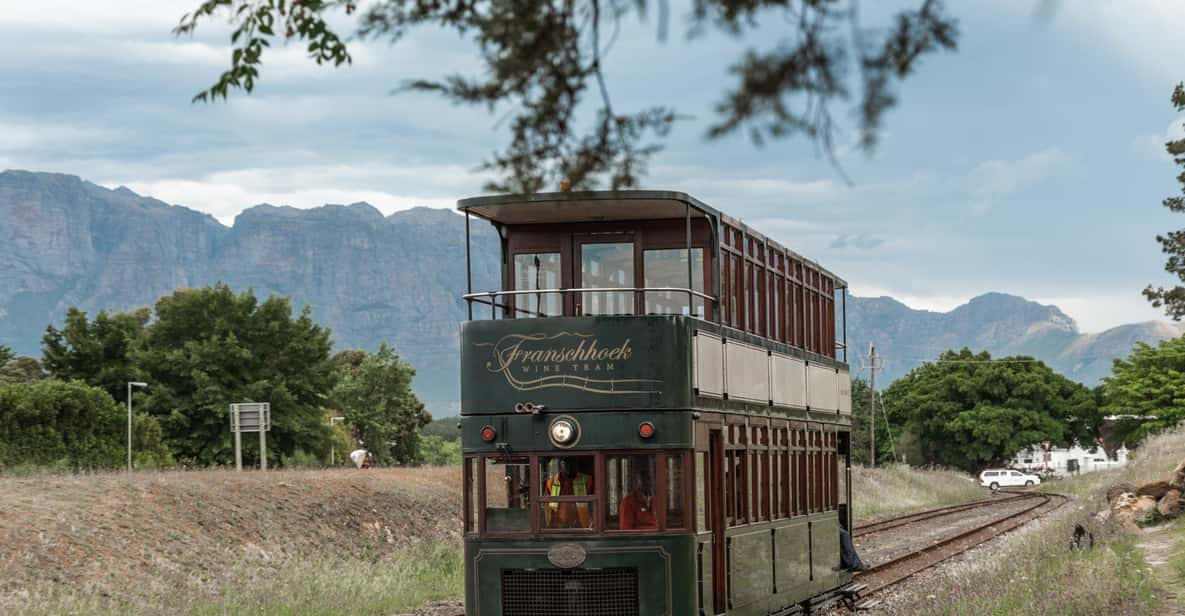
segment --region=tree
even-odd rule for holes
[[[884,402],[891,421],[909,431],[926,457],[924,462],[974,471],[988,464],[999,464],[1025,446],[1045,440],[1065,445],[1075,441],[1093,443],[1102,419],[1091,390],[1056,373],[1043,363],[1030,357],[1016,356],[993,360],[986,351],[976,354],[965,348],[960,352],[946,351],[934,362],[927,363],[894,382],[884,393]]]
[[[26,356],[20,356],[4,364],[0,364],[0,383],[27,383],[47,378],[48,376],[42,365],[37,359]]]
[[[462,463],[462,449],[460,440],[449,440],[437,435],[421,434],[417,463],[430,466],[458,465]]]
[[[497,0],[483,3],[473,0],[378,0],[362,13],[357,37],[396,41],[418,27],[448,29],[477,44],[484,67],[481,78],[458,75],[408,81],[398,90],[436,93],[455,103],[509,108],[510,143],[482,165],[502,176],[486,188],[502,192],[534,192],[567,180],[576,188],[590,188],[603,179],[614,189],[635,186],[650,157],[661,148],[653,139],[665,137],[679,116],[673,107],[661,105],[622,114],[612,102],[602,63],[627,15],[643,19],[655,5],[659,12],[658,37],[665,40],[669,21],[667,0]],[[854,81],[860,90],[853,110],[858,119],[860,145],[870,152],[876,145],[885,112],[897,102],[894,85],[910,75],[924,55],[956,48],[957,25],[938,0],[909,0],[909,8],[896,12],[887,28],[866,29],[860,20],[859,0],[696,0],[688,18],[690,37],[715,29],[740,38],[770,24],[790,30],[772,49],[749,49],[730,68],[735,81],[723,94],[709,138],[747,129],[754,142],[794,135],[805,135],[830,154],[838,130],[831,111],[836,103],[851,101]],[[226,14],[233,26],[231,64],[212,86],[194,96],[195,101],[226,98],[231,89],[253,90],[266,51],[275,41],[304,44],[313,62],[338,66],[352,61],[346,43],[326,20],[337,9],[351,15],[359,4],[354,0],[204,0],[181,20],[174,33],[190,34],[203,22]],[[588,130],[577,127],[588,117],[593,119]]]
[[[10,361],[15,358],[15,355],[11,348],[5,345],[0,344],[0,365],[6,364]]]
[[[323,415],[323,406],[337,379],[330,358],[330,331],[313,322],[308,306],[294,319],[288,298],[271,296],[260,304],[250,290],[236,295],[227,285],[220,283],[213,287],[178,290],[156,302],[156,317],[133,352],[133,360],[150,384],[144,395],[143,407],[160,420],[165,438],[178,460],[201,465],[233,464],[233,443],[229,420],[229,404],[239,402],[270,402],[272,426],[267,438],[269,462],[278,462],[283,455],[295,460],[298,450],[327,459],[331,434]],[[257,439],[244,438],[244,459],[258,458]]]
[[[1128,357],[1114,359],[1112,375],[1104,378],[1102,388],[1103,412],[1109,415],[1133,415],[1146,417],[1155,416],[1155,419],[1134,420],[1122,427],[1129,447],[1146,435],[1175,426],[1185,417],[1185,363],[1185,337],[1162,341],[1156,348],[1140,341]]]
[[[126,459],[126,413],[104,390],[75,381],[40,380],[36,382],[15,384],[0,383],[0,466],[29,465],[51,466],[64,470],[114,468],[123,467]],[[154,466],[165,466],[172,462],[161,440],[159,426],[155,419],[139,413],[134,419],[133,445],[137,452],[137,462]]]
[[[117,401],[126,403],[126,385],[128,381],[139,380],[141,375],[132,363],[131,349],[142,336],[151,315],[150,309],[144,308],[129,313],[99,311],[93,322],[88,320],[87,313],[70,306],[61,331],[51,325],[47,328],[42,340],[44,366],[53,377],[62,380],[79,380],[103,389]]]
[[[415,371],[384,342],[375,354],[355,350],[341,351],[333,358],[341,373],[340,381],[332,397],[356,435],[373,455],[377,464],[411,464],[417,461],[420,440],[419,431],[431,422],[431,417],[412,391],[411,384]]]
[[[437,436],[447,441],[460,441],[461,437],[461,431],[459,427],[461,418],[458,416],[443,417],[445,418],[434,419],[420,431],[424,436]]]
[[[1157,236],[1157,241],[1161,244],[1162,250],[1168,257],[1165,267],[1166,271],[1176,276],[1180,281],[1185,282],[1185,229]],[[1185,314],[1185,286],[1178,285],[1169,289],[1161,287],[1155,289],[1150,285],[1142,292],[1154,307],[1164,307],[1166,314],[1175,320],[1180,320]],[[1185,138],[1170,141],[1165,144],[1167,152],[1182,170],[1176,178],[1182,186],[1181,195],[1167,198],[1162,201],[1162,205],[1175,213],[1185,212]],[[1178,83],[1171,96],[1171,101],[1177,112],[1185,112],[1185,83]]]

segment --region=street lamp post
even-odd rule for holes
[[[140,382],[127,382],[127,468],[128,472],[132,472],[132,388],[146,388],[148,383]]]
[[[335,442],[331,439],[331,467],[335,466]],[[340,421],[344,421],[345,418],[342,416],[334,416],[329,418],[329,422],[332,430],[334,423]]]

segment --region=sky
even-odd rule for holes
[[[751,45],[769,49],[788,34],[774,24],[743,40],[715,32],[690,40],[682,34],[686,5],[672,1],[671,36],[659,41],[656,22],[628,18],[605,66],[616,108],[624,110],[666,104],[691,117],[676,126],[640,187],[686,191],[755,227],[846,278],[856,296],[890,295],[915,308],[946,311],[988,291],[1012,293],[1061,307],[1088,333],[1131,322],[1163,318],[1139,294],[1146,285],[1171,285],[1155,235],[1185,226],[1159,203],[1180,189],[1163,143],[1185,132],[1168,96],[1185,74],[1178,34],[1185,25],[1185,2],[1152,0],[1061,2],[1044,18],[1038,0],[948,3],[961,31],[958,52],[928,56],[897,91],[900,103],[886,118],[880,146],[871,157],[853,147],[850,109],[835,107],[844,127],[837,152],[849,184],[801,138],[755,146],[741,135],[710,141],[703,136],[729,78],[728,66]],[[480,71],[472,44],[442,30],[421,31],[396,43],[351,41],[352,67],[335,69],[315,66],[297,46],[269,50],[256,92],[211,105],[189,101],[229,65],[228,30],[222,22],[205,23],[193,37],[176,38],[169,31],[198,0],[43,0],[11,4],[0,11],[0,168],[67,173],[210,213],[229,226],[240,211],[262,202],[301,208],[365,201],[388,213],[416,206],[453,207],[457,199],[481,194],[480,162],[504,143],[506,109],[461,108],[427,94],[390,94],[406,79]],[[864,24],[874,28],[894,7],[918,4],[909,2],[865,2]]]

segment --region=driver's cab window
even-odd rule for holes
[[[606,479],[607,499],[606,526],[608,530],[658,530],[656,490],[656,456],[653,454],[608,456],[606,460]]]
[[[514,285],[516,291],[540,291],[536,293],[522,293],[513,296],[514,318],[553,317],[563,316],[563,296],[553,291],[563,288],[561,280],[561,253],[521,253],[514,255]]]
[[[486,458],[485,471],[485,527],[487,532],[525,532],[530,530],[530,501],[529,460],[525,457],[513,457],[509,458]]]
[[[594,456],[555,456],[539,458],[540,470],[540,528],[544,530],[590,530],[594,529],[596,494],[600,487],[596,481]]]

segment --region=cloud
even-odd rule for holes
[[[1064,2],[1054,19],[1054,23],[1071,31],[1081,41],[1090,41],[1092,47],[1104,49],[1124,61],[1127,66],[1151,82],[1162,86],[1182,80],[1180,64],[1172,59],[1180,57],[1180,29],[1185,20],[1185,4],[1177,0],[1145,0],[1139,3],[1125,2]]]
[[[972,211],[979,214],[984,213],[996,204],[1010,196],[1065,171],[1070,167],[1071,157],[1057,147],[1051,147],[1016,160],[992,160],[979,163],[967,173],[963,180],[962,188],[972,203]]]
[[[1142,135],[1135,138],[1132,143],[1133,151],[1142,156],[1153,160],[1164,161],[1172,161],[1172,157],[1166,152],[1165,144],[1170,141],[1185,139],[1185,116],[1181,116],[1169,124],[1164,133],[1157,135]]]
[[[306,208],[318,207],[327,203],[346,204],[361,201],[368,202],[385,214],[418,206],[453,208],[459,196],[479,194],[482,179],[455,165],[407,164],[370,163],[357,165],[305,166],[246,169],[211,173],[196,179],[181,178],[139,179],[132,177],[107,178],[98,183],[111,188],[124,185],[138,193],[212,214],[223,223],[231,225],[236,215],[248,207],[261,203]]]
[[[841,235],[832,240],[829,247],[833,249],[846,250],[844,249],[870,250],[878,247],[885,243],[885,239],[865,233]]]

